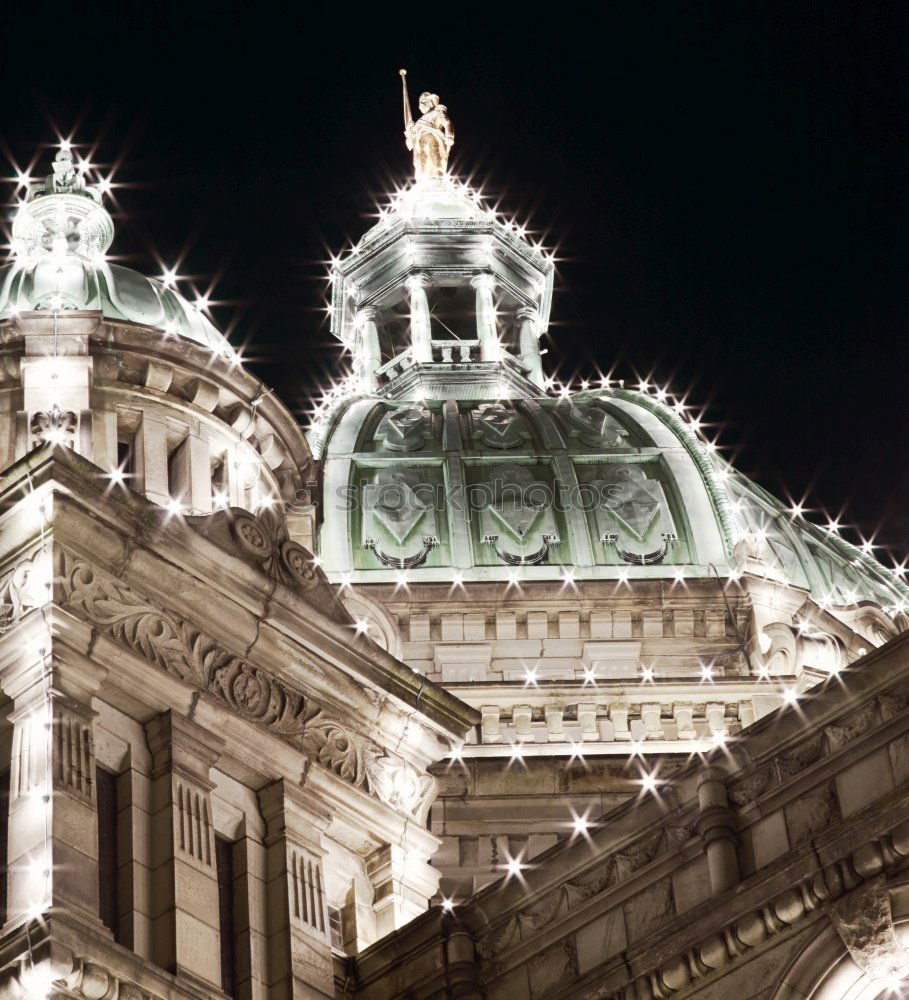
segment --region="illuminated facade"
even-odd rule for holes
[[[442,837],[443,895],[461,900],[499,876],[510,857],[528,861],[564,838],[574,818],[596,815],[637,789],[638,768],[626,768],[629,755],[671,771],[695,753],[709,750],[907,628],[907,590],[901,581],[862,551],[787,509],[719,457],[682,405],[655,386],[611,384],[571,393],[547,391],[538,341],[549,323],[554,264],[547,256],[450,180],[419,180],[333,269],[333,331],[353,353],[357,381],[309,435],[314,454],[322,463],[321,563],[347,605],[385,648],[474,707],[483,719],[442,779],[442,792],[431,812],[433,830]]]
[[[33,191],[14,223],[17,256],[0,277],[0,592],[0,715],[0,838],[7,866],[1,881],[0,997],[333,997],[336,954],[354,952],[424,911],[440,880],[429,862],[439,844],[424,822],[436,786],[426,769],[460,744],[477,717],[455,697],[424,681],[361,634],[312,559],[311,465],[306,441],[291,414],[248,373],[211,323],[170,288],[104,260],[114,227],[98,196],[57,159],[53,177]]]
[[[326,398],[306,436],[278,398],[248,372],[197,302],[104,258],[115,234],[100,191],[84,182],[65,147],[15,218],[13,261],[0,271],[0,846],[8,864],[0,886],[0,997],[151,998],[529,1000],[719,1000],[868,1000],[897,995],[909,967],[903,947],[909,838],[909,589],[869,555],[779,503],[721,459],[684,403],[657,386],[615,383],[555,390],[539,344],[549,325],[555,262],[445,172],[455,130],[437,95],[422,93],[415,123],[405,88],[405,134],[417,177],[332,271],[332,330],[352,354],[353,373]]]

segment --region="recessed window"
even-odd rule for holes
[[[216,836],[216,872],[218,888],[221,963],[221,983],[223,991],[232,998],[237,998],[237,964],[234,916],[234,843],[223,838]]]
[[[99,909],[99,915],[103,923],[112,933],[116,941],[120,941],[119,926],[118,883],[119,867],[118,830],[118,804],[117,775],[101,767],[96,767],[96,786],[98,829]]]

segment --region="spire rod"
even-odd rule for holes
[[[407,74],[407,70],[403,68],[398,71],[402,81],[402,87],[404,126],[405,140],[409,139],[413,126],[413,122],[406,78]]]

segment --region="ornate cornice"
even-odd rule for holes
[[[351,618],[312,556],[304,547],[290,540],[283,518],[270,509],[254,515],[240,508],[232,508],[207,515],[186,517],[185,521],[197,532],[274,580],[305,596],[307,601],[328,617],[344,624],[352,624]]]
[[[236,714],[277,736],[351,785],[362,788],[387,805],[422,820],[432,800],[434,780],[366,738],[352,732],[308,696],[270,675],[267,671],[225,649],[203,630],[145,600],[140,594],[85,561],[60,549],[59,573],[55,582],[62,607],[80,616],[114,640],[167,673],[217,698]]]

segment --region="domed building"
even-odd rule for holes
[[[355,377],[308,435],[322,474],[319,556],[349,610],[381,645],[476,709],[483,722],[440,775],[444,789],[431,810],[432,829],[442,837],[443,894],[461,900],[499,876],[509,856],[530,860],[568,835],[574,820],[625,800],[637,788],[625,765],[630,754],[670,772],[695,753],[708,751],[907,628],[907,589],[903,581],[852,545],[795,514],[720,458],[681,404],[656,387],[611,381],[579,392],[547,392],[540,338],[548,328],[553,282],[553,260],[451,179],[418,179],[332,270],[332,330],[353,355]]]
[[[424,825],[436,784],[426,769],[460,744],[477,717],[467,706],[414,673],[359,631],[312,558],[311,455],[293,414],[249,371],[210,321],[172,289],[105,260],[114,229],[98,190],[86,185],[63,148],[47,181],[32,188],[13,223],[15,257],[0,278],[0,849],[0,997],[190,998],[335,996],[335,956],[354,952],[426,910],[441,877],[429,863],[440,842]]]
[[[438,96],[427,92],[404,130],[417,176],[332,272],[332,330],[353,356],[353,373],[332,393],[306,434],[275,394],[255,378],[201,310],[169,287],[106,260],[114,230],[101,193],[83,181],[65,145],[14,219],[14,258],[0,273],[0,871],[0,998],[126,1000],[688,1000],[882,1000],[905,996],[909,979],[909,589],[868,555],[788,509],[721,459],[682,402],[656,386],[615,383],[555,392],[540,347],[552,309],[553,261],[446,172],[455,130]]]

